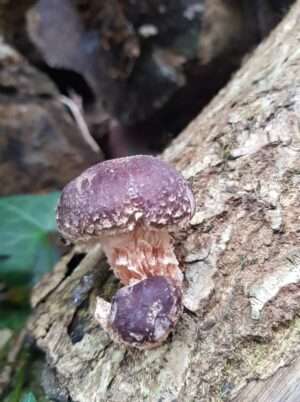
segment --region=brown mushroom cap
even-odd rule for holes
[[[115,339],[126,344],[140,348],[149,348],[157,346],[166,339],[169,334],[174,328],[182,311],[181,296],[181,291],[170,279],[162,276],[155,276],[143,280],[133,285],[121,288],[114,296],[112,300],[111,310],[109,315],[108,324],[111,328]]]
[[[137,223],[158,228],[167,226],[171,228],[175,226],[186,224],[193,214],[195,206],[193,194],[184,178],[173,168],[161,160],[151,156],[141,155],[110,160],[92,166],[75,179],[65,186],[61,195],[57,210],[57,219],[58,229],[66,239],[73,242],[84,241],[103,234],[109,235],[118,232],[126,232],[134,229]]]

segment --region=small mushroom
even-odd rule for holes
[[[186,225],[194,212],[195,204],[193,195],[187,182],[175,169],[159,159],[151,156],[141,155],[110,160],[94,165],[64,187],[57,209],[57,222],[59,230],[65,239],[74,243],[91,243],[100,242],[111,266],[115,274],[125,286],[152,276],[159,276],[170,277],[178,286],[182,287],[183,275],[174,252],[170,232]]]
[[[111,305],[100,298],[97,299],[97,304],[95,313],[95,317],[100,323],[110,334],[115,341],[126,345],[133,346],[140,349],[149,349],[160,345],[174,328],[182,310],[181,298],[182,298],[181,290],[176,286],[171,279],[160,276],[148,278],[131,285],[121,288],[113,297]]]

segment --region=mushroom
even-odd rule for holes
[[[154,276],[122,288],[114,295],[111,304],[98,297],[95,313],[95,317],[116,342],[142,349],[149,349],[160,345],[174,328],[182,310],[182,305],[181,301],[182,297],[181,291],[170,278],[159,276]]]
[[[186,225],[194,212],[195,206],[194,197],[188,184],[182,176],[173,168],[159,159],[151,156],[139,155],[135,156],[110,160],[94,165],[85,171],[78,177],[65,186],[61,195],[57,210],[57,220],[58,228],[65,239],[73,243],[91,243],[100,242],[111,266],[115,274],[125,286],[152,276],[162,276],[172,278],[178,286],[182,287],[183,275],[175,255],[170,232]]]
[[[194,213],[195,203],[193,195],[187,182],[176,170],[157,158],[143,155],[140,155],[106,161],[92,166],[71,182],[63,189],[57,209],[57,219],[58,229],[65,239],[74,243],[92,244],[100,242],[112,269],[125,287],[118,290],[111,304],[98,297],[95,313],[95,318],[111,335],[116,341],[142,349],[157,346],[167,337],[176,324],[182,309],[182,293],[183,275],[174,251],[171,234],[175,230],[186,225]]]

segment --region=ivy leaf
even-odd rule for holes
[[[56,192],[45,195],[21,195],[5,197],[0,198],[0,242],[1,246],[0,251],[0,281],[12,284],[28,282],[35,283],[45,272],[49,271],[59,256],[58,250],[51,239],[53,234],[56,230],[55,215],[55,209],[59,194]]]
[[[21,328],[25,325],[26,321],[27,318],[30,312],[30,309],[28,305],[22,306],[15,306],[13,307],[9,305],[2,305],[4,304],[0,305],[1,312],[0,319],[0,330],[5,328],[9,328],[10,330],[17,331],[21,330]]]
[[[23,395],[21,399],[21,402],[37,402],[37,401],[33,393],[32,392],[28,392],[24,394]]]

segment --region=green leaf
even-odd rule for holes
[[[59,257],[57,249],[51,241],[51,234],[56,231],[55,214],[55,209],[59,194],[56,192],[45,195],[26,195],[12,196],[0,198],[0,242],[1,246],[0,251],[0,281],[16,284],[24,282],[24,280],[34,283],[46,272],[50,270]]]
[[[21,399],[21,402],[37,402],[37,401],[33,393],[32,392],[28,392],[24,394],[23,395]]]
[[[23,306],[12,306],[4,303],[0,305],[1,312],[0,315],[0,329],[7,328],[8,328],[14,331],[19,331],[24,325],[28,317],[30,312],[30,308],[28,304],[26,304]]]

